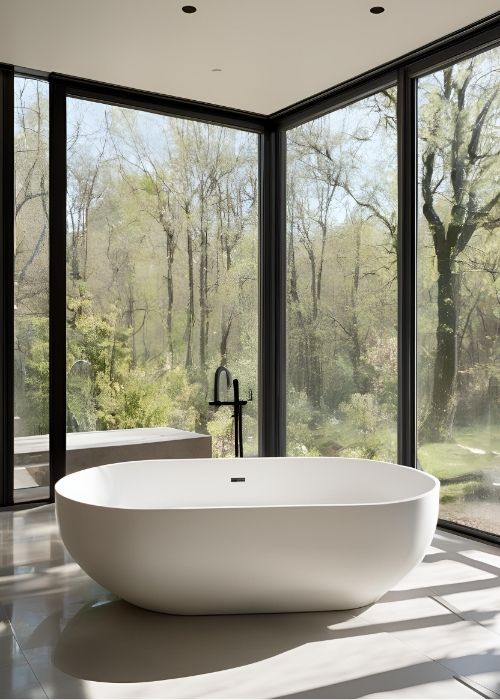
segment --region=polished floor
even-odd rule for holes
[[[422,564],[377,604],[358,611],[269,615],[182,617],[149,613],[119,601],[88,578],[68,556],[59,538],[52,505],[28,510],[0,513],[0,698],[346,698],[369,697],[402,698],[500,698],[500,549],[439,531]]]

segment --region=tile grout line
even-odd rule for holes
[[[446,601],[440,596],[437,594],[429,596],[432,599],[450,612],[454,614],[460,618],[465,621],[471,621],[463,616],[463,613],[454,606]]]
[[[449,675],[449,680],[455,680],[468,687],[480,697],[489,698],[500,698],[497,694],[487,695],[483,694],[470,684],[469,686],[469,679],[466,680],[462,677],[455,675],[452,670],[437,660],[431,657],[419,648],[407,643],[408,642],[402,640],[391,632],[385,632],[393,637],[409,649],[420,654],[432,663],[438,666]],[[483,688],[484,692],[492,693],[494,692]]]
[[[425,651],[409,642],[401,640],[397,632],[384,632],[407,648],[418,652],[420,656],[437,666],[445,672],[447,681],[453,680],[468,688],[476,697],[496,699],[500,698],[496,692],[478,683],[469,676],[461,676],[445,665],[446,659],[440,661],[429,656]],[[433,600],[454,616],[459,620],[480,626],[484,629],[498,635],[497,631],[491,630],[481,622],[464,616],[469,613],[460,611],[441,597],[438,593],[441,587],[437,584],[435,589],[430,586],[421,587],[421,592],[415,600]],[[48,690],[42,684],[27,655],[29,651],[29,644],[26,651],[20,643],[12,621],[7,614],[5,620],[19,648],[24,659],[37,682],[43,697],[51,698],[50,692],[57,694],[57,686],[55,682],[53,687],[45,680]],[[29,546],[43,540],[43,537],[29,537],[25,540],[21,540],[22,544]],[[355,620],[359,616],[349,611],[346,622]],[[424,674],[427,683],[430,679],[428,675]],[[55,575],[60,576],[60,572]]]
[[[454,606],[450,603],[446,601],[438,595],[434,595],[436,596],[431,596],[435,601],[448,610],[459,617],[464,621],[477,625],[481,627],[490,633],[500,636],[500,633],[495,630],[490,629],[487,625],[483,624],[482,622],[471,617],[464,617],[464,612],[459,610]]]
[[[453,671],[441,662],[433,658],[424,652],[419,648],[410,644],[402,640],[391,632],[388,633],[409,649],[410,649],[419,653],[433,664],[435,664],[448,674],[450,674],[449,679],[454,680],[466,686],[474,692],[480,697],[487,698],[500,698],[498,695],[488,689],[484,688],[467,677],[455,675]],[[475,685],[481,688],[483,692],[480,692]]]
[[[439,660],[433,658],[427,654],[420,648],[400,639],[397,635],[392,632],[386,632],[408,648],[419,653],[433,663],[436,664],[449,674],[451,678],[466,686],[474,692],[480,697],[491,699],[495,700],[500,697],[495,691],[485,687],[473,680],[467,676],[456,675],[454,671]],[[450,608],[439,600],[435,600],[440,596],[429,595],[428,598],[433,599],[454,614],[456,612]],[[457,613],[457,616],[464,621],[471,622],[471,620],[467,620]]]
[[[49,697],[44,687],[26,655],[24,649],[21,645],[19,640],[17,637],[14,627],[10,618],[8,618],[8,623],[11,630],[13,636],[28,666],[36,680],[45,697],[49,700]]]
[[[475,692],[481,697],[494,700],[500,697],[497,693],[485,687],[468,677],[464,676],[457,675],[453,677],[454,679]]]
[[[36,679],[43,693],[48,700],[49,696],[45,688],[33,667],[28,659],[25,655],[23,650],[23,655],[24,655],[27,661],[29,667]]]

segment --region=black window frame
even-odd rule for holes
[[[419,77],[500,44],[500,11],[403,56],[272,114],[265,115],[52,73],[48,74],[0,63],[0,271],[2,275],[0,298],[0,324],[3,342],[0,352],[0,450],[2,457],[0,476],[0,508],[13,506],[13,321],[14,137],[13,133],[14,75],[46,79],[49,83],[49,196],[50,232],[49,252],[50,340],[50,499],[33,503],[39,505],[54,500],[54,484],[65,472],[66,426],[66,388],[64,372],[57,372],[57,367],[65,367],[65,266],[59,262],[65,259],[66,217],[66,98],[75,97],[250,131],[259,134],[259,397],[259,455],[264,456],[285,456],[286,447],[286,134],[289,129],[340,108],[389,86],[397,85],[398,215],[398,462],[416,468],[416,272],[417,120],[416,84]],[[439,521],[444,527],[500,544],[500,536],[452,523]]]
[[[0,506],[11,506],[13,502],[14,398],[13,376],[14,358],[14,214],[15,189],[14,158],[14,72],[10,66],[0,66],[0,273],[1,277],[0,292],[0,331],[2,335],[2,341],[0,345],[0,450],[2,461],[0,476]]]

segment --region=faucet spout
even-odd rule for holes
[[[233,382],[231,374],[227,368],[223,366],[219,366],[215,372],[214,387],[214,403],[217,403],[219,400],[219,387],[221,374],[226,374],[227,388],[229,389]]]

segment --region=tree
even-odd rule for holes
[[[372,97],[294,129],[288,136],[288,368],[290,413],[289,433],[298,428],[301,443],[291,448],[297,453],[358,455],[393,459],[396,394],[395,377],[397,224],[395,91],[390,89],[386,95]],[[356,419],[361,405],[373,412],[374,435],[361,434]],[[296,418],[298,405],[303,407],[304,397],[309,407],[306,421],[313,436],[306,441]]]
[[[493,231],[500,225],[500,189],[495,181],[495,170],[498,166],[498,143],[495,144],[495,124],[500,112],[499,87],[497,73],[494,63],[495,54],[477,57],[447,68],[427,83],[426,103],[421,112],[420,135],[422,143],[421,156],[421,175],[422,211],[431,232],[437,267],[437,308],[436,345],[430,406],[421,428],[421,439],[436,442],[446,441],[450,437],[457,404],[456,394],[458,361],[457,351],[460,299],[460,262],[476,233],[482,229]]]
[[[48,422],[48,211],[49,196],[48,187],[48,90],[45,82],[16,77],[14,82],[15,94],[14,148],[15,152],[15,243],[14,277],[15,281],[14,354],[14,405],[16,416],[15,430],[16,436],[46,433]]]
[[[301,376],[297,388],[304,388],[314,407],[320,408],[322,389],[322,371],[319,320],[327,239],[331,232],[331,218],[335,195],[344,177],[345,165],[342,158],[342,145],[339,135],[332,133],[326,120],[319,120],[294,131],[290,142],[300,174],[294,173],[289,178],[289,219],[291,243],[289,247],[289,268],[290,272],[289,291],[297,321],[301,328],[302,338],[299,344],[299,355],[293,359]],[[309,263],[309,286],[310,302],[307,306],[307,314],[301,306],[298,294],[294,243],[303,247]]]

